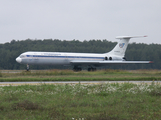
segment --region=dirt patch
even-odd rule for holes
[[[24,101],[17,103],[13,104],[12,108],[15,110],[21,109],[28,110],[36,110],[40,108],[40,106],[36,103],[34,103],[28,100],[24,100]]]

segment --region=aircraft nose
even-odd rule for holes
[[[16,60],[18,63],[21,63],[21,58],[19,57],[17,57]]]

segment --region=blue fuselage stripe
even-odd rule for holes
[[[49,56],[35,55],[26,55],[27,57],[38,58],[79,58],[92,59],[104,59],[104,57],[93,57],[79,56]]]

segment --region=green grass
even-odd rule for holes
[[[11,119],[38,119],[45,120],[49,119],[60,120],[70,120],[74,119],[74,120],[78,119],[85,120],[115,120],[144,119],[148,120],[155,119],[161,119],[161,103],[160,105],[161,97],[161,85],[153,83],[151,85],[145,84],[140,84],[138,85],[129,83],[119,84],[114,84],[89,85],[83,85],[79,84],[73,85],[65,84],[67,85],[50,85],[42,84],[35,86],[26,85],[22,86],[10,86],[0,87],[0,119],[4,120]]]
[[[109,69],[105,70],[100,70],[92,72],[83,71],[79,72],[74,72],[71,70],[35,70],[27,72],[25,71],[14,71],[12,74],[12,71],[5,71],[5,73],[3,72],[0,73],[0,82],[19,81],[131,81],[129,80],[138,81],[151,81],[155,80],[156,81],[161,80],[161,71],[159,70],[129,70],[131,71],[123,70],[112,70]]]
[[[28,81],[155,81],[153,80],[157,81],[161,80],[161,77],[135,77],[137,78],[133,77],[125,77],[127,78],[123,77],[125,78],[119,77],[121,78],[117,77],[119,78],[107,78],[99,77],[101,78],[97,77],[89,77],[91,78],[85,77],[67,77],[51,78],[40,78],[32,77],[26,78],[22,77],[24,78],[2,78],[1,77],[0,82],[13,82]]]

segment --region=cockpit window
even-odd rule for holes
[[[24,58],[26,56],[24,55],[20,55],[20,58]]]

